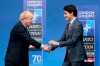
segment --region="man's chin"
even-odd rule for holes
[[[30,25],[27,25],[28,28]]]
[[[67,22],[69,19],[66,18]]]
[[[31,23],[30,25],[26,26],[28,27],[32,25]]]

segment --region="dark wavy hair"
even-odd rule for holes
[[[73,14],[76,18],[77,14],[77,10],[76,7],[72,4],[70,5],[68,5],[63,8],[64,10],[70,13],[74,12],[73,13]]]

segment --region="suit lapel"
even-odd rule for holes
[[[79,20],[76,18],[73,22],[71,26],[70,31],[73,30],[75,23]]]
[[[19,25],[21,25],[25,30],[25,32],[29,34],[30,37],[30,34],[28,30],[21,22],[20,20]]]
[[[68,25],[67,23],[67,27],[66,30],[67,28],[66,35],[66,39],[68,37],[69,33],[68,29]]]
[[[67,24],[67,28],[66,39],[70,33],[73,29],[76,22],[77,22],[77,17],[73,22],[69,31],[68,30],[68,26]]]

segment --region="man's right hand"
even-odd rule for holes
[[[44,46],[44,50],[48,52],[50,52],[51,48],[52,47],[46,44]]]

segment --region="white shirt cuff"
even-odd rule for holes
[[[42,43],[41,48],[44,48],[44,45]]]

